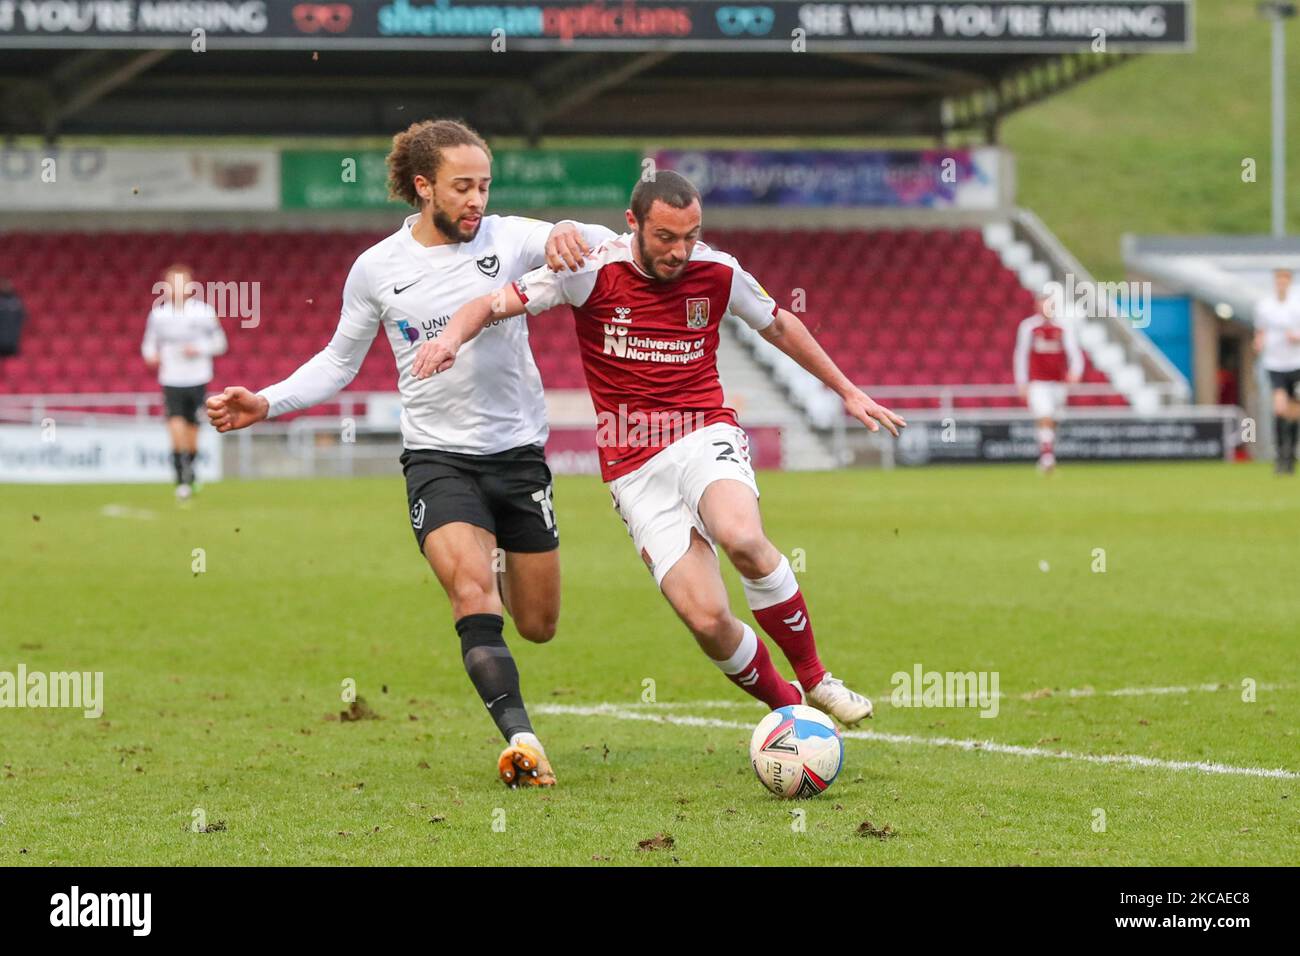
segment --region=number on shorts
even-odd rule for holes
[[[539,504],[546,529],[554,529],[555,525],[554,516],[552,487],[549,483],[544,489],[540,489],[532,493],[531,498]]]
[[[735,453],[734,447],[730,442],[720,441],[716,441],[712,443],[715,447],[721,447],[725,450],[718,454],[716,460],[738,463],[738,460],[734,457]]]

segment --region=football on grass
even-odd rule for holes
[[[781,798],[794,799],[815,796],[828,788],[839,773],[843,763],[843,743],[841,733],[829,717],[816,709],[803,705],[788,705],[773,711],[763,718],[754,730],[750,746],[751,762],[760,781],[772,792]]]

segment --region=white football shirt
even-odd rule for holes
[[[400,422],[405,447],[482,455],[545,442],[548,435],[542,384],[529,344],[527,322],[523,316],[495,322],[460,349],[454,368],[420,381],[410,371],[420,344],[441,334],[453,313],[467,301],[492,292],[526,272],[545,264],[545,243],[554,224],[520,217],[484,216],[474,241],[425,247],[412,237],[411,228],[420,218],[412,214],[397,232],[360,254],[346,279],[340,323],[328,347],[283,381],[262,390],[273,416],[325,401],[352,381],[381,326],[394,354],[403,409]],[[578,225],[592,249],[614,234],[602,226]]]
[[[188,297],[178,311],[170,300],[154,306],[149,314],[141,349],[143,358],[159,360],[158,380],[161,385],[172,387],[188,387],[207,384],[213,377],[212,356],[224,354],[228,344],[215,309],[209,304],[196,297]]]
[[[1255,328],[1264,332],[1264,347],[1261,353],[1261,363],[1267,371],[1289,371],[1300,369],[1300,344],[1288,340],[1287,333],[1300,334],[1300,296],[1293,290],[1285,300],[1279,300],[1274,292],[1260,301],[1255,305],[1254,318]]]

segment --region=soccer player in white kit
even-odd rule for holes
[[[1297,432],[1300,427],[1300,396],[1296,393],[1300,385],[1300,298],[1292,288],[1291,270],[1278,268],[1274,272],[1275,293],[1260,300],[1254,310],[1255,348],[1260,354],[1260,360],[1270,379],[1276,443],[1275,472],[1280,475],[1294,474],[1297,446]]]
[[[192,272],[187,266],[173,265],[166,270],[161,281],[153,288],[157,297],[148,317],[141,352],[147,367],[157,370],[159,383],[162,387],[176,483],[175,491],[178,501],[191,498],[195,479],[199,409],[204,406],[207,386],[213,376],[213,357],[226,353],[228,344],[215,309],[200,296],[192,282]]]
[[[551,786],[555,775],[529,720],[520,689],[517,668],[503,637],[503,603],[524,639],[540,643],[553,638],[559,614],[560,578],[551,478],[543,450],[548,433],[541,380],[529,346],[527,326],[523,318],[499,323],[482,336],[455,375],[419,382],[410,369],[421,343],[436,338],[459,305],[535,268],[580,267],[584,253],[613,233],[603,227],[485,215],[491,177],[491,153],[477,133],[460,123],[443,120],[418,123],[396,136],[388,160],[391,193],[419,209],[392,235],[359,255],[345,282],[340,325],[328,346],[285,380],[256,393],[234,386],[208,400],[209,418],[223,432],[327,400],[353,380],[375,335],[383,328],[397,363],[403,408],[400,419],[410,518],[416,541],[449,597],[466,670],[508,745],[498,760],[499,777],[508,785]],[[504,551],[504,572],[495,571],[498,548]]]
[[[1037,467],[1044,473],[1049,473],[1056,467],[1055,446],[1056,423],[1068,402],[1068,384],[1079,383],[1084,369],[1084,361],[1072,323],[1055,316],[1058,296],[1045,292],[1036,298],[1037,312],[1019,324],[1014,355],[1014,376],[1022,398],[1026,400],[1036,423],[1040,454]]]
[[[758,489],[744,433],[733,409],[726,407],[716,364],[723,315],[735,315],[841,396],[846,411],[874,432],[883,427],[896,436],[905,421],[864,394],[845,377],[797,316],[780,307],[734,257],[699,242],[703,209],[695,185],[675,172],[659,171],[654,180],[637,184],[626,216],[631,232],[600,245],[582,269],[562,274],[537,269],[498,291],[467,303],[457,312],[442,339],[424,344],[413,368],[417,377],[459,368],[459,360],[493,322],[567,303],[573,306],[579,350],[597,415],[601,474],[639,552],[663,594],[711,661],[739,688],[773,708],[809,703],[849,726],[873,715],[872,702],[833,676],[820,660],[809,609],[792,567],[762,529]],[[793,665],[797,682],[785,680],[751,627],[733,615],[716,553],[720,546],[739,573],[753,617]]]

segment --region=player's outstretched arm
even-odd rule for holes
[[[451,368],[461,346],[479,334],[490,322],[519,315],[525,312],[525,305],[511,284],[486,295],[468,301],[455,312],[438,337],[423,344],[417,353],[411,372],[416,379],[424,379]]]
[[[902,417],[871,399],[846,377],[797,316],[784,309],[778,309],[776,318],[760,331],[761,335],[840,396],[847,412],[872,431],[878,431],[882,425],[897,438],[899,427],[906,427],[906,422]]]

